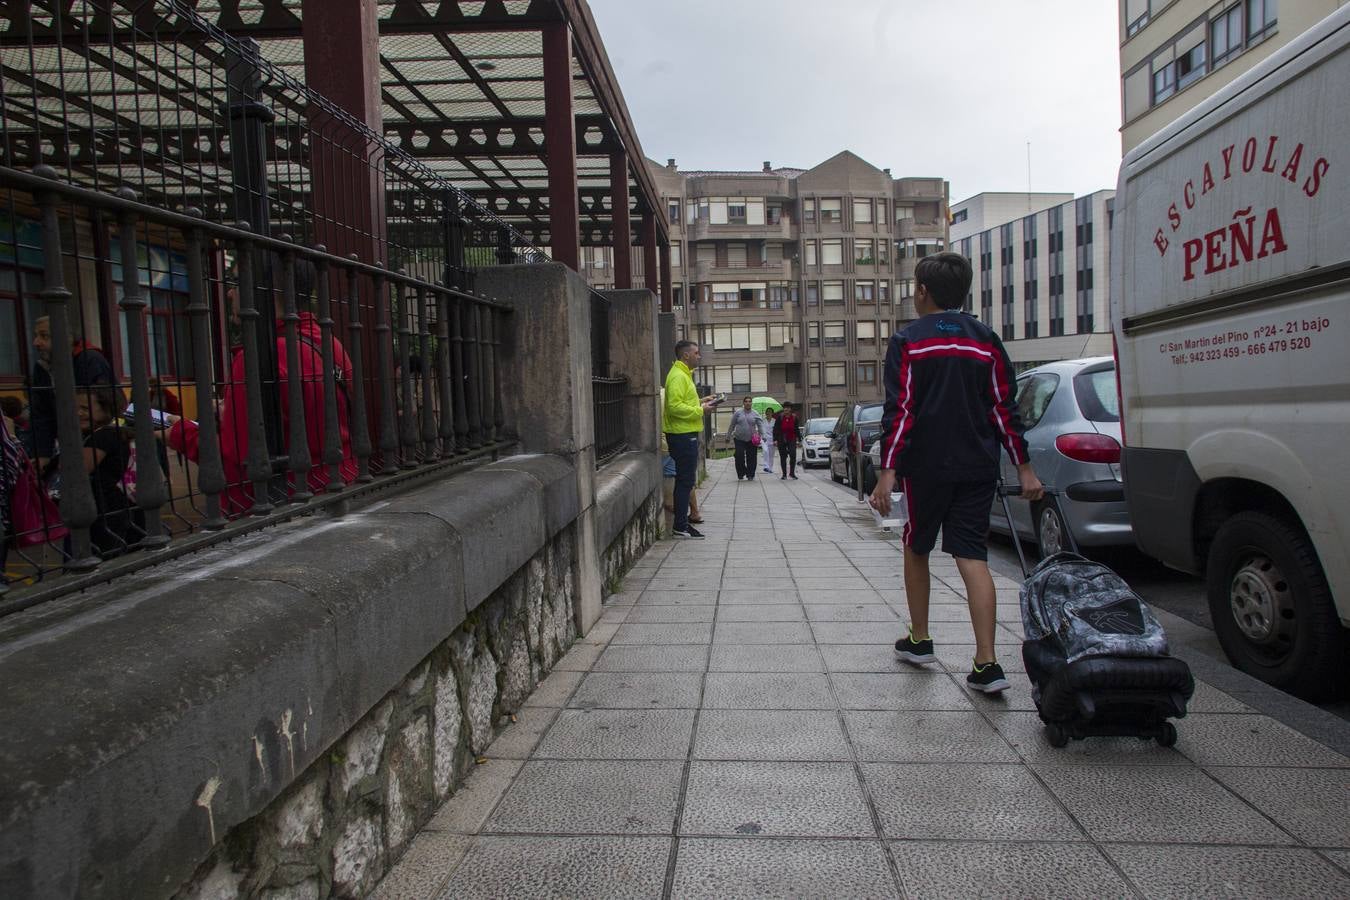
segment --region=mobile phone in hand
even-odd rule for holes
[[[713,405],[719,405],[726,401],[727,395],[723,392],[718,392],[714,397],[713,401]]]

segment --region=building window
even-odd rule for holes
[[[813,198],[803,199],[803,222],[807,224],[814,224],[817,220],[817,201]]]
[[[875,264],[874,248],[874,241],[871,239],[856,239],[854,242],[854,263],[862,265],[871,265]]]
[[[678,224],[680,213],[680,201],[677,199],[668,199],[668,220],[670,224]]]
[[[874,346],[876,342],[876,322],[869,320],[860,320],[856,323],[857,337],[857,341],[860,346]]]
[[[965,222],[968,217],[968,209],[962,209],[954,212],[951,217],[950,224],[957,224]]]
[[[895,221],[897,224],[907,220],[912,220],[914,217],[912,205],[904,205],[897,203],[895,206]]]
[[[827,387],[842,387],[847,385],[847,364],[842,362],[836,363],[833,362],[825,364],[825,378]]]
[[[824,347],[841,347],[845,346],[845,323],[841,321],[824,322],[823,333]]]
[[[808,322],[808,347],[817,348],[820,346],[820,322]]]
[[[1082,334],[1091,333],[1094,329],[1093,290],[1094,272],[1093,263],[1092,228],[1093,210],[1090,196],[1076,200],[1078,222],[1076,247],[1077,303],[1077,331]]]
[[[993,327],[991,272],[992,265],[991,234],[988,230],[979,234],[979,264],[981,291],[981,319],[986,325]]]
[[[818,388],[821,386],[821,363],[810,363],[808,370],[808,383],[809,387]]]
[[[889,266],[889,241],[883,238],[877,240],[876,244],[877,254],[877,263],[882,266]]]
[[[837,198],[825,198],[820,200],[820,220],[822,224],[838,224],[842,221],[841,210],[841,199]]]
[[[1024,310],[1024,322],[1025,338],[1035,338],[1039,336],[1038,323],[1038,298],[1039,294],[1038,265],[1037,216],[1025,216],[1022,221],[1023,237]]]
[[[1063,223],[1064,205],[1051,208],[1047,214],[1048,243],[1049,253],[1049,295],[1050,314],[1049,333],[1051,337],[1064,335],[1063,258]]]
[[[804,253],[806,266],[815,267],[818,263],[818,245],[815,240],[805,242],[805,249]]]
[[[853,202],[853,215],[855,224],[871,224],[873,220],[873,212],[872,201],[869,199],[855,199]]]
[[[855,281],[855,301],[859,304],[871,304],[875,303],[875,283],[872,281]]]
[[[890,284],[889,280],[883,279],[878,281],[878,298],[881,303],[889,303],[890,299],[890,295],[889,288]]]
[[[807,306],[818,306],[820,302],[820,282],[807,282],[806,290]]]
[[[824,265],[842,265],[842,239],[833,239],[821,241],[821,260]]]
[[[1277,0],[1247,0],[1247,42],[1249,46],[1254,43],[1263,39],[1273,32],[1277,23]]]
[[[823,300],[826,305],[843,305],[844,301],[844,289],[842,281],[827,281],[823,283]]]
[[[1134,36],[1149,23],[1149,0],[1128,0],[1124,7],[1127,39]]]
[[[1243,12],[1240,5],[1236,5],[1222,13],[1210,23],[1210,51],[1211,67],[1217,67],[1242,51],[1243,46],[1242,33]]]
[[[682,267],[682,255],[681,242],[677,241],[672,241],[670,247],[670,264],[673,269]]]
[[[1015,338],[1013,268],[1014,255],[1013,232],[1013,223],[1008,223],[999,227],[1000,237],[1000,274],[1001,326],[1001,335],[1004,340],[1011,340]]]
[[[875,362],[859,362],[857,369],[857,380],[859,385],[875,386],[876,382],[877,367]]]
[[[1201,41],[1179,55],[1176,64],[1176,89],[1181,90],[1193,83],[1206,73],[1205,62],[1205,43]]]

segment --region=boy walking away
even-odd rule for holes
[[[936,662],[928,621],[930,593],[929,555],[941,529],[944,551],[954,557],[966,588],[976,646],[973,668],[966,680],[972,689],[988,693],[1004,691],[1010,686],[995,657],[996,593],[987,564],[987,531],[998,478],[1000,446],[1016,464],[1023,497],[1034,502],[1043,496],[1043,487],[1029,463],[1023,429],[1015,404],[1013,369],[1000,339],[987,326],[960,310],[973,278],[969,261],[958,253],[944,252],[923,258],[915,269],[917,319],[891,337],[885,364],[885,403],[882,427],[881,465],[870,502],[884,517],[890,513],[890,496],[899,477],[909,517],[902,534],[905,586],[911,622],[908,634],[894,644],[900,659],[920,665]]]

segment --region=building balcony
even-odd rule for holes
[[[941,201],[945,199],[944,185],[942,179],[927,179],[908,178],[899,180],[896,199],[907,201]]]
[[[763,350],[733,349],[720,349],[714,346],[703,346],[703,365],[728,365],[783,364],[800,362],[801,358],[799,349],[795,344],[787,343],[779,347],[768,348]]]
[[[795,239],[795,227],[792,221],[784,217],[777,224],[768,222],[753,225],[741,223],[713,224],[701,219],[694,223],[685,225],[686,240],[693,242],[709,240],[765,239],[790,241]]]
[[[787,281],[793,278],[791,259],[774,262],[748,262],[742,265],[720,265],[708,262],[697,262],[691,273],[691,280],[700,282],[731,281]]]
[[[901,240],[908,239],[941,239],[945,237],[946,231],[944,224],[939,220],[925,221],[910,218],[901,220],[897,225],[897,239]]]
[[[798,313],[797,305],[792,303],[783,303],[778,305],[762,306],[753,305],[717,306],[709,302],[692,303],[692,315],[690,321],[701,324],[756,323],[760,322],[773,323],[796,320]]]

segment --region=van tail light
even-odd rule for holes
[[[1121,445],[1127,444],[1125,409],[1123,402],[1123,386],[1121,378],[1121,371],[1117,339],[1113,330],[1112,337],[1112,352],[1118,404],[1117,409],[1118,417],[1121,427]]]
[[[1119,443],[1110,437],[1095,433],[1071,433],[1058,436],[1055,443],[1057,450],[1066,457],[1078,461],[1092,463],[1120,463],[1121,447]]]
[[[859,436],[857,432],[854,432],[849,435],[849,447],[851,452],[855,453],[859,452]]]

